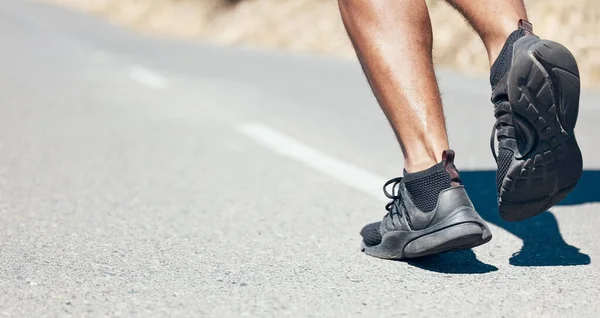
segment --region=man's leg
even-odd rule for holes
[[[435,76],[432,60],[432,32],[429,14],[425,0],[339,0],[342,18],[376,98],[387,117],[395,133],[403,151],[406,171],[411,172],[425,169],[441,161],[442,151],[448,149],[448,143],[441,99]]]
[[[497,161],[498,165],[497,183],[499,210],[505,220],[516,221],[532,217],[543,212],[563,199],[573,190],[582,174],[582,156],[574,135],[574,130],[578,116],[580,89],[579,71],[573,55],[562,44],[541,39],[533,34],[532,27],[527,20],[523,0],[446,0],[461,12],[481,37],[487,49],[491,67],[492,100],[495,105],[496,124],[494,128],[498,143]]]
[[[399,141],[405,160],[404,178],[394,178],[385,185],[392,185],[392,193],[385,193],[392,200],[386,207],[388,212],[382,221],[368,225],[361,232],[363,239],[363,251],[372,256],[391,259],[413,258],[450,250],[470,248],[488,242],[491,238],[490,231],[474,209],[463,187],[453,162],[455,153],[449,149],[441,100],[432,62],[432,30],[425,0],[339,0],[341,15],[367,78],[380,105],[387,117]]]
[[[491,66],[498,56],[510,34],[516,30],[519,19],[528,20],[523,0],[479,0],[475,1],[469,0],[445,0],[462,14],[469,22],[481,38],[486,48]]]

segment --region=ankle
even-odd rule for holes
[[[490,68],[492,67],[498,58],[502,51],[505,45],[508,38],[512,32],[507,33],[503,33],[500,35],[495,36],[493,40],[486,44],[486,48],[488,55],[489,64]],[[516,30],[511,30],[514,31]]]
[[[507,41],[511,34],[519,29],[519,21],[521,18],[512,19],[504,19],[503,23],[501,28],[499,28],[492,33],[488,34],[482,39],[486,48],[488,55],[489,62],[490,68],[498,58]]]
[[[415,160],[410,160],[410,162],[407,158],[405,161],[405,171],[408,173],[413,173],[425,170],[439,163],[435,158],[431,157],[422,157]]]
[[[428,169],[442,161],[442,156],[444,149],[437,151],[430,151],[423,152],[419,155],[405,156],[405,168],[404,170],[408,173],[413,173],[422,171]]]
[[[447,141],[439,143],[434,140],[429,142],[428,141],[429,146],[425,145],[421,147],[414,147],[409,151],[405,151],[404,159],[405,171],[411,173],[422,171],[427,169],[441,162],[442,158],[443,152],[449,148]],[[436,145],[430,145],[434,143]]]

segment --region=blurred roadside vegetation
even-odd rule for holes
[[[322,54],[350,58],[355,56],[340,19],[337,0],[49,0],[90,13],[100,15],[116,23],[136,29],[141,32],[157,35],[207,40],[224,45],[239,45]],[[558,41],[567,46],[577,56],[584,86],[600,89],[600,0],[525,0],[530,18],[534,25],[534,31],[540,36]],[[430,10],[435,39],[434,55],[436,64],[471,74],[486,75],[488,71],[487,59],[482,44],[460,15],[441,0],[427,0]]]

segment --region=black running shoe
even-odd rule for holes
[[[486,224],[475,210],[461,182],[453,162],[454,154],[453,150],[444,151],[443,161],[427,170],[411,174],[405,174],[405,178],[395,178],[387,182],[384,186],[384,195],[393,200],[386,205],[387,213],[381,222],[369,224],[362,229],[361,234],[363,238],[362,251],[371,256],[386,259],[394,259],[398,260],[420,257],[443,252],[472,248],[490,241],[492,236]],[[392,193],[388,192],[386,188],[392,184]]]
[[[578,115],[580,92],[580,81],[578,67],[575,59],[568,49],[558,43],[541,39],[533,34],[531,24],[521,19],[518,29],[510,35],[501,53],[491,70],[492,100],[495,106],[495,115],[497,119],[490,143],[498,166],[497,177],[498,204],[501,217],[507,221],[518,221],[538,215],[565,198],[575,187],[582,174],[582,156],[574,135],[574,130]],[[498,153],[495,148],[494,135],[497,135]]]

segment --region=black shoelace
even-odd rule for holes
[[[495,106],[494,116],[496,117],[496,121],[493,127],[492,133],[490,139],[490,146],[491,150],[496,162],[498,161],[498,157],[494,143],[495,136],[499,143],[503,140],[507,138],[515,138],[515,134],[513,117],[510,104],[508,100],[503,100],[496,103]]]
[[[398,177],[390,180],[385,183],[383,187],[384,194],[393,201],[387,203],[385,207],[388,212],[389,216],[400,213],[399,205],[401,201],[402,197],[400,191],[400,184],[402,180],[402,177]],[[391,193],[387,191],[387,186],[392,185]]]

